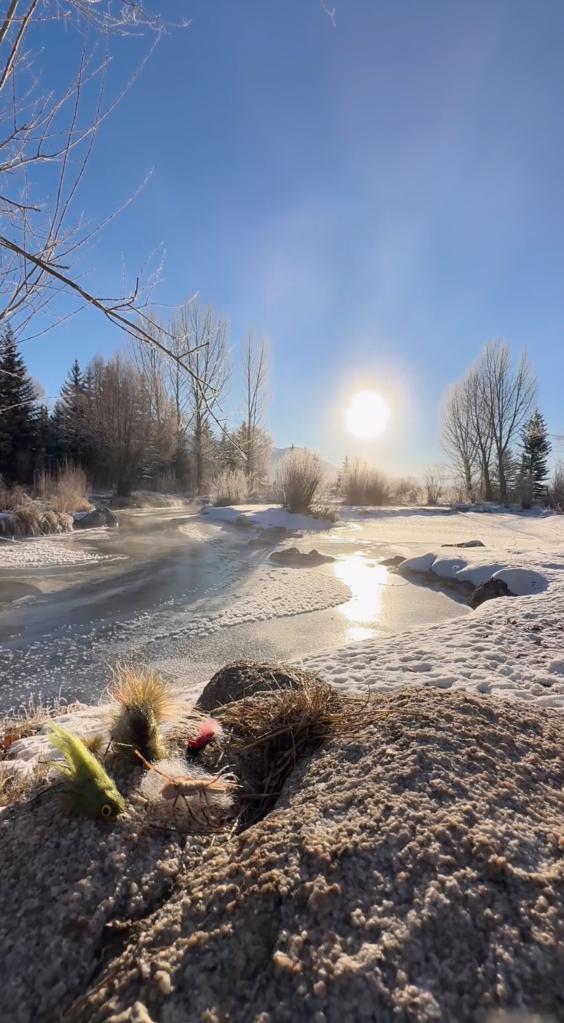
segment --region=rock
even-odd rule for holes
[[[105,527],[110,527],[114,528],[118,526],[118,520],[111,510],[105,506],[97,506],[94,510],[83,515],[75,519],[74,528],[79,529]]]
[[[443,547],[468,548],[484,547],[486,545],[481,541],[476,539],[474,540],[470,540],[457,543],[447,543],[440,545]]]
[[[214,711],[225,704],[262,692],[290,688],[301,688],[312,680],[318,681],[317,676],[301,669],[274,663],[241,660],[230,664],[218,671],[206,685],[197,702],[197,707],[207,712]]]
[[[468,601],[469,606],[475,609],[484,602],[491,599],[502,597],[515,596],[509,588],[506,582],[500,579],[494,579],[492,578],[474,589]]]
[[[398,567],[405,559],[399,555],[395,555],[382,560],[380,564],[385,567]]]
[[[270,556],[270,560],[278,564],[295,566],[300,567],[307,567],[335,561],[334,557],[322,554],[315,549],[310,550],[309,552],[303,552],[294,546],[280,551],[273,552]]]
[[[289,777],[273,812],[241,834],[216,835],[203,850],[193,838],[184,847],[180,880],[144,917],[140,937],[113,945],[101,935],[97,959],[74,951],[79,942],[64,941],[63,921],[48,910],[65,908],[69,927],[86,915],[85,940],[109,899],[78,886],[77,855],[63,869],[59,858],[52,865],[57,887],[43,904],[52,877],[40,843],[24,845],[37,874],[19,851],[11,829],[5,829],[2,863],[10,876],[24,870],[30,880],[23,905],[10,898],[11,916],[2,915],[8,958],[4,959],[3,1012],[12,1023],[39,1018],[40,996],[62,977],[81,1002],[68,1018],[74,1023],[110,1023],[138,1002],[149,1007],[152,1019],[174,1023],[214,1020],[308,1023],[335,1020],[417,1023],[471,1023],[485,1018],[486,1006],[561,1020],[564,1001],[564,889],[561,883],[562,851],[558,825],[562,818],[564,718],[524,704],[414,686],[395,693],[379,693],[365,708],[365,724],[302,759]],[[72,878],[59,902],[61,868]],[[31,940],[41,949],[41,971],[29,950]],[[155,980],[161,970],[171,976],[165,992]],[[71,1000],[69,989],[58,1006],[62,1017]],[[94,867],[98,833],[91,825]],[[37,810],[24,821],[30,831]],[[116,836],[128,830],[117,823]]]

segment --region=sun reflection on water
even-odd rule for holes
[[[352,555],[337,562],[334,567],[336,576],[350,588],[352,595],[351,600],[340,606],[339,611],[352,625],[346,632],[348,640],[357,640],[369,638],[374,634],[374,629],[367,628],[368,625],[374,625],[380,617],[382,610],[383,587],[388,581],[388,569],[383,565],[368,563],[362,553],[357,552]]]

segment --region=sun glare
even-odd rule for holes
[[[358,438],[366,440],[380,436],[385,430],[390,418],[390,408],[388,403],[378,391],[362,391],[353,396],[349,404],[346,413],[346,423],[348,431]]]

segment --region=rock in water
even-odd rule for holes
[[[100,506],[76,519],[74,525],[75,529],[95,528],[107,526],[108,527],[117,527],[118,521],[116,517],[110,509],[105,506]]]
[[[308,567],[336,561],[334,557],[329,555],[323,555],[314,548],[308,552],[303,552],[294,546],[280,551],[273,552],[270,556],[270,560],[278,564],[295,566],[300,567]]]

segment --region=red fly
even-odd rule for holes
[[[190,755],[196,755],[211,742],[212,742],[221,730],[221,726],[218,721],[212,718],[206,718],[199,723],[197,735],[192,739],[188,740],[187,745],[187,753]]]

